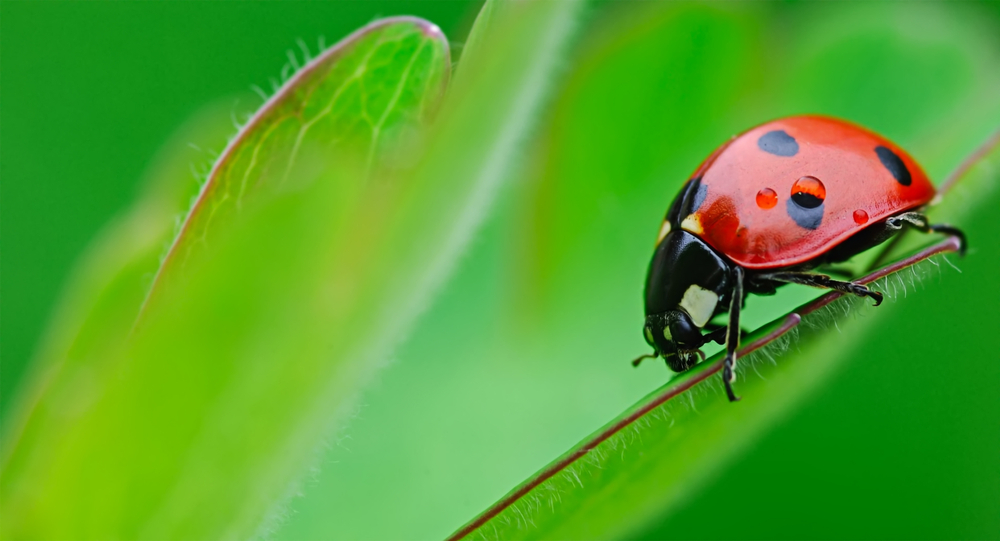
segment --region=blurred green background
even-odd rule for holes
[[[642,280],[659,220],[680,183],[713,148],[732,134],[778,115],[812,112],[842,116],[882,132],[909,150],[938,181],[1000,123],[1000,3],[766,3],[751,5],[627,2],[593,4],[550,101],[511,185],[445,291],[364,398],[351,425],[336,435],[274,536],[279,539],[383,539],[443,537],[567,448],[663,382],[667,375],[661,365],[632,370],[626,362],[645,347],[640,336]],[[3,96],[0,150],[3,307],[0,415],[6,414],[69,270],[104,223],[129,205],[158,150],[185,121],[208,105],[222,103],[238,120],[260,103],[249,87],[277,76],[298,37],[313,47],[320,35],[333,42],[379,15],[414,14],[438,23],[459,49],[480,3],[434,2],[0,3]],[[1000,298],[998,192],[954,193],[981,205],[962,224],[974,248],[960,269],[931,278],[891,307],[893,317],[835,377],[734,462],[718,472],[681,510],[647,533],[648,538],[1000,538],[1000,368],[993,339],[1000,322],[994,303]],[[225,140],[213,134],[199,145],[220,151]],[[212,159],[208,150],[191,158],[199,171]],[[750,316],[763,323],[778,314],[773,307]],[[788,291],[785,305],[804,297]]]

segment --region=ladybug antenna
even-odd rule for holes
[[[659,354],[655,353],[649,354],[645,354],[641,355],[632,361],[631,363],[634,367],[638,367],[643,360],[648,358],[653,359],[657,358]]]

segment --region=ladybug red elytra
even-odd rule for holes
[[[861,284],[835,280],[826,275],[807,272],[822,265],[841,262],[886,240],[905,227],[954,235],[965,245],[963,233],[950,225],[931,225],[919,209],[930,203],[936,191],[919,165],[904,151],[885,138],[852,123],[824,116],[794,116],[765,123],[732,138],[704,160],[671,204],[659,233],[646,284],[644,336],[655,353],[636,358],[635,365],[645,358],[663,357],[669,368],[680,373],[694,366],[702,355],[700,347],[712,340],[727,347],[722,376],[730,401],[738,400],[732,388],[740,332],[739,315],[748,294],[773,294],[779,286],[792,282],[872,298],[877,307],[883,296]],[[728,324],[714,329],[706,329],[713,317],[728,312]]]

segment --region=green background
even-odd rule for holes
[[[637,3],[595,5],[524,161],[523,173],[462,263],[459,273],[369,393],[349,427],[331,439],[329,448],[276,538],[423,538],[444,536],[541,466],[663,381],[659,365],[629,371],[626,361],[641,350],[639,294],[651,237],[676,186],[713,147],[736,131],[781,114],[820,111],[867,124],[908,148],[938,180],[1000,122],[1000,3],[847,5],[768,3],[753,8]],[[3,96],[0,150],[3,306],[0,412],[5,414],[73,262],[106,222],[133,200],[146,167],[173,132],[207,104],[222,103],[238,118],[260,103],[248,85],[267,87],[300,37],[312,46],[321,34],[329,44],[379,15],[414,14],[435,21],[456,43],[462,40],[478,7],[476,2],[33,3],[5,1],[0,7]],[[963,223],[974,249],[956,272],[933,276],[895,305],[892,321],[808,401],[708,482],[677,513],[646,535],[651,538],[1000,538],[1000,371],[996,351],[1000,219],[982,208]],[[996,190],[961,195],[997,204]],[[575,318],[549,325],[569,305]]]

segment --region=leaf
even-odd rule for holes
[[[414,18],[384,19],[356,32],[304,67],[246,123],[212,169],[203,189],[161,267],[149,297],[155,297],[158,281],[182,265],[193,249],[209,242],[213,223],[241,210],[249,198],[296,190],[313,182],[323,171],[314,167],[322,155],[364,156],[365,175],[369,173],[380,151],[400,137],[398,132],[427,118],[428,112],[438,104],[438,99],[448,78],[448,49],[436,26]]]
[[[311,192],[357,193],[365,174],[353,175],[353,155],[368,169],[437,103],[449,68],[446,43],[436,27],[414,18],[374,22],[305,67],[243,128],[216,165],[159,275],[171,277],[168,292],[159,291],[140,327],[132,327],[144,292],[137,278],[157,267],[146,237],[135,247],[119,243],[134,231],[119,230],[96,256],[108,264],[77,283],[81,291],[68,295],[73,305],[39,362],[34,392],[24,398],[21,421],[5,427],[2,493],[5,536],[56,538],[249,536],[304,469],[310,454],[363,379],[368,359],[334,359],[316,343],[330,331],[315,319],[327,306],[313,301],[322,287],[321,270],[328,269],[330,250],[345,246],[325,243],[331,232],[330,213],[344,202],[321,198],[309,205],[302,198]],[[270,324],[271,313],[295,314],[313,325],[296,328]],[[264,399],[274,424],[244,415]],[[250,377],[253,367],[287,376],[269,381]],[[326,385],[296,389],[296,377],[307,376]],[[261,254],[288,255],[247,268]],[[343,392],[327,398],[321,393],[332,384]],[[164,213],[135,214],[156,220]],[[302,362],[281,366],[290,357]],[[332,176],[339,184],[322,186]],[[153,224],[153,238],[163,228]]]
[[[821,310],[803,320],[795,313],[748,337],[748,344],[741,349],[740,362],[761,374],[759,378],[748,377],[738,385],[741,393],[761,398],[742,401],[738,410],[728,403],[717,375],[721,370],[724,354],[720,353],[651,394],[518,487],[456,533],[450,539],[477,537],[492,539],[611,538],[631,537],[651,526],[691,494],[702,483],[718,463],[732,459],[759,432],[767,428],[819,384],[852,348],[843,348],[843,337],[829,332],[830,324],[848,313],[841,304],[863,302],[853,298],[836,301],[842,294],[832,293],[799,311],[804,315],[816,309]],[[856,318],[838,322],[838,328],[855,338],[863,338],[874,326],[870,312],[865,322]],[[913,263],[937,254],[957,251],[958,243],[952,239],[898,266],[893,272],[910,269]],[[797,355],[783,355],[792,339],[797,343]],[[876,288],[884,290],[893,276],[884,279]]]
[[[163,147],[144,176],[142,194],[127,214],[116,219],[97,238],[74,270],[42,344],[43,348],[33,361],[34,377],[29,389],[21,388],[16,403],[21,407],[6,419],[2,458],[5,463],[12,449],[11,439],[21,427],[50,377],[55,379],[59,370],[79,370],[73,363],[89,349],[98,349],[119,338],[120,329],[130,327],[149,285],[150,280],[176,231],[175,221],[184,214],[199,190],[198,182],[191,177],[190,166],[207,158],[195,141],[206,149],[223,142],[231,128],[231,102],[206,106],[183,125]]]

